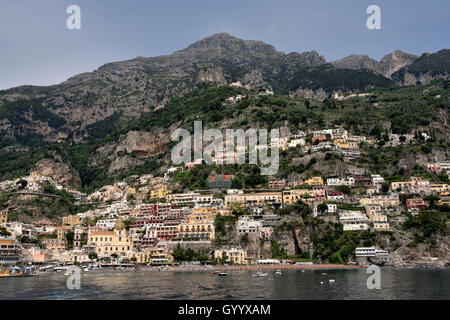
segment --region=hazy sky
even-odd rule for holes
[[[329,61],[339,59],[351,54],[366,54],[377,59],[397,49],[416,54],[431,52],[450,47],[450,1],[446,0],[338,0],[178,0],[0,0],[0,90],[24,84],[45,85],[58,83],[76,74],[93,70],[108,62],[130,59],[139,56],[148,57],[169,54],[214,33],[227,32],[234,36],[249,40],[260,40],[273,45],[279,50],[285,52],[315,50]],[[373,3],[381,7],[382,30],[369,31],[366,27],[366,8]],[[81,7],[81,30],[68,30],[66,26],[66,8],[73,4]]]

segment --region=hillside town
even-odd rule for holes
[[[6,208],[0,212],[0,264],[4,266],[88,264],[111,265],[174,265],[183,262],[179,252],[185,250],[200,250],[205,254],[194,259],[195,254],[189,257],[197,262],[242,265],[288,262],[309,263],[315,262],[311,251],[307,256],[280,259],[259,250],[248,249],[247,241],[274,244],[275,235],[286,220],[281,211],[298,203],[307,206],[312,219],[325,219],[341,225],[344,232],[390,232],[396,229],[410,216],[416,216],[431,206],[450,206],[450,184],[435,181],[436,174],[450,175],[450,162],[429,163],[426,169],[432,179],[415,176],[387,180],[381,175],[356,166],[339,176],[310,175],[303,178],[270,178],[267,185],[253,190],[233,188],[234,175],[212,173],[207,179],[207,190],[179,190],[172,187],[174,174],[191,170],[203,161],[197,161],[185,165],[168,167],[164,175],[135,175],[100,188],[88,195],[37,172],[14,180],[0,182],[0,190],[19,197],[70,197],[78,207],[86,209],[72,215],[62,211],[59,217],[52,219],[40,217],[27,223],[17,221],[15,208]],[[281,151],[295,148],[305,154],[327,151],[339,151],[349,164],[360,155],[360,143],[376,143],[363,136],[355,136],[340,128],[283,135],[276,143]],[[348,264],[362,263],[369,257],[381,257],[384,262],[389,261],[389,251],[371,247],[356,247]],[[219,224],[231,221],[231,241],[218,241]],[[406,143],[415,137],[393,136],[390,143]],[[236,159],[237,153],[219,155]]]

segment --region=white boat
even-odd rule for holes
[[[274,273],[277,275],[282,275],[282,271],[280,270],[278,270]]]
[[[266,277],[267,275],[267,273],[257,272],[259,273],[253,274],[253,277]]]
[[[334,283],[336,281],[333,279],[329,279],[329,283]]]
[[[220,276],[227,276],[227,273],[223,272],[221,272],[216,275]]]

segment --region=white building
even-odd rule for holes
[[[114,228],[115,225],[117,221],[117,219],[104,219],[102,220],[98,220],[96,224],[96,226],[102,228],[106,229],[110,229]]]
[[[385,182],[384,178],[380,175],[376,174],[378,175],[371,175],[371,180],[373,185],[382,184]]]
[[[250,218],[243,216],[239,218],[237,225],[237,229],[238,235],[242,235],[246,233],[250,235],[252,234],[259,235],[259,233],[262,227],[262,222],[260,221],[256,221]]]
[[[389,255],[389,252],[384,250],[377,249],[374,247],[359,247],[355,249],[355,256],[358,257],[385,257]]]

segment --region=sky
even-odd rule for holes
[[[378,60],[396,49],[419,55],[425,52],[432,53],[444,48],[450,48],[450,0],[430,0],[426,1],[410,0],[313,0],[111,0],[0,0],[0,90],[22,85],[49,85],[59,83],[76,74],[92,71],[106,63],[131,59],[139,56],[150,57],[168,54],[186,47],[192,43],[215,33],[224,32],[246,40],[260,40],[273,45],[280,51],[287,53],[315,50],[329,61],[337,60],[352,54],[366,54]],[[69,30],[65,24],[69,16],[65,11],[69,5],[78,5],[81,10],[81,30]],[[366,26],[366,21],[369,16],[366,12],[368,5],[378,5],[381,9],[381,30],[369,30]]]

